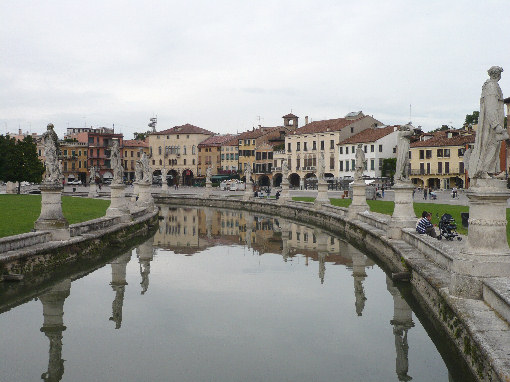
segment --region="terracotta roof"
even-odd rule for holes
[[[278,126],[280,127],[275,127],[269,130],[260,138],[259,143],[266,143],[273,146],[282,143],[282,140],[279,139],[282,131],[285,132],[284,136],[285,136],[291,132],[292,130],[282,126]],[[277,141],[275,142],[272,141]]]
[[[242,133],[238,136],[238,140],[241,139],[255,139],[267,133],[267,129],[266,131],[265,128],[258,128],[256,129],[251,131],[247,131],[243,133]]]
[[[448,131],[439,131],[434,134],[433,138],[428,139],[423,141],[418,141],[411,143],[411,148],[418,147],[429,147],[452,146],[462,146],[470,143],[474,143],[475,139],[475,133],[469,134],[459,135],[449,138],[447,136]]]
[[[228,135],[218,135],[212,136],[203,141],[198,145],[199,147],[210,146],[220,146],[226,142],[231,141],[234,136],[230,134],[226,134]]]
[[[283,116],[282,118],[300,118],[295,115],[291,113],[288,114]]]
[[[175,126],[169,129],[165,130],[159,132],[151,133],[151,135],[160,135],[183,134],[197,134],[214,135],[214,133],[212,132],[196,126],[192,125],[190,123],[180,126]]]
[[[327,132],[332,132],[341,130],[345,127],[348,126],[356,121],[358,121],[366,117],[364,116],[357,119],[350,119],[342,118],[326,120],[318,121],[311,122],[293,131],[290,135],[296,135]]]
[[[374,142],[383,137],[392,133],[396,130],[396,126],[385,126],[387,127],[371,128],[364,130],[359,133],[354,135],[339,143],[338,145],[360,143],[365,143]]]
[[[239,135],[236,135],[232,137],[231,140],[228,141],[223,144],[222,146],[238,146]]]
[[[510,97],[508,97],[504,99],[504,103],[506,104],[510,104]]]
[[[147,141],[139,140],[123,140],[123,147],[149,147],[149,145]]]

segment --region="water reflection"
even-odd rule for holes
[[[304,226],[284,219],[275,219],[260,215],[236,211],[228,211],[211,209],[173,208],[162,206],[159,228],[154,237],[139,245],[134,249],[138,261],[131,262],[132,254],[131,250],[110,261],[111,273],[107,267],[107,278],[103,279],[103,286],[109,283],[115,294],[109,320],[115,322],[115,330],[122,327],[124,298],[133,298],[135,304],[138,299],[155,304],[153,309],[146,310],[157,314],[144,319],[151,321],[156,328],[158,323],[158,312],[163,311],[164,300],[172,300],[172,308],[179,306],[179,295],[183,294],[182,298],[186,301],[185,291],[193,288],[193,284],[186,284],[187,288],[180,286],[171,298],[161,293],[162,289],[171,288],[181,271],[185,280],[194,275],[187,272],[186,264],[199,262],[200,256],[189,258],[181,256],[172,256],[173,254],[190,256],[197,255],[209,248],[217,246],[224,248],[236,247],[253,256],[261,256],[265,254],[276,254],[282,257],[268,255],[273,261],[268,269],[277,270],[280,277],[286,277],[282,270],[296,266],[299,270],[312,275],[314,288],[309,284],[299,290],[301,294],[310,289],[315,289],[308,297],[307,303],[298,307],[297,314],[292,320],[299,321],[299,314],[316,316],[317,311],[321,312],[320,317],[328,316],[324,309],[307,312],[303,306],[317,302],[321,295],[326,293],[328,284],[339,285],[347,288],[349,304],[337,306],[332,320],[331,333],[335,333],[337,315],[345,318],[343,306],[349,306],[348,315],[358,323],[340,321],[347,331],[361,335],[359,329],[365,327],[367,332],[366,336],[360,336],[361,340],[369,341],[371,327],[363,325],[379,325],[381,312],[374,310],[373,306],[377,304],[379,299],[366,292],[371,280],[368,275],[373,275],[374,262],[351,245],[321,229]],[[40,376],[44,381],[60,382],[64,376],[63,343],[63,332],[67,329],[64,325],[64,302],[70,297],[71,279],[65,279],[47,290],[39,298],[43,306],[43,324],[41,330],[49,340],[49,358],[47,371]],[[392,318],[388,323],[385,319],[383,329],[376,331],[388,333],[391,329],[394,337],[395,354],[385,361],[387,365],[391,364],[391,378],[397,377],[398,381],[409,381],[413,379],[409,374],[409,360],[410,344],[408,338],[410,329],[414,327],[413,312],[391,280],[386,277],[386,288],[391,296],[387,296],[387,319]],[[168,261],[175,258],[188,260],[178,262],[182,268],[173,273],[173,278],[168,277],[168,284],[161,285],[170,268],[166,268],[166,272],[157,272],[152,275],[151,293],[147,293],[149,289],[149,279],[152,265],[154,269]],[[335,334],[330,339],[320,342],[326,352],[341,353],[342,341],[350,341],[339,337],[340,342],[331,348],[327,348],[329,341],[336,342]],[[226,339],[212,329],[213,335],[201,336],[197,341],[201,347],[218,336],[222,347],[229,348],[221,342]],[[243,306],[238,306],[245,298],[233,295],[229,298],[236,301],[229,314],[238,314],[243,311]],[[193,310],[188,319],[196,323],[190,323],[192,333],[208,330],[194,321],[198,315]],[[120,337],[137,334],[132,327],[128,328],[127,320],[122,335],[107,341],[118,341]],[[348,275],[347,283],[339,283],[339,269],[351,271]],[[119,334],[106,325],[110,323],[101,314],[102,320],[107,327],[107,332],[101,332],[101,336]],[[176,308],[171,317],[177,322],[180,315],[185,315]],[[93,298],[89,303],[99,298],[109,303],[112,294]],[[207,290],[209,297],[226,292],[222,289],[214,291]],[[235,262],[234,257],[230,257],[215,270],[220,269],[230,262]],[[81,328],[78,322],[67,322],[75,331]],[[164,317],[163,326],[176,324],[168,317]],[[180,363],[187,357],[194,358],[194,352],[199,350],[193,349],[188,357],[184,351]],[[129,279],[134,286],[132,291],[137,293],[126,293]],[[346,295],[346,290],[336,289],[333,296]],[[172,329],[171,333],[186,333],[184,324],[178,330]],[[194,306],[200,306],[200,297],[194,293]],[[183,346],[178,347],[178,352],[190,346],[186,337]],[[294,323],[287,319],[290,328],[280,327],[280,331],[289,330]],[[206,310],[206,315],[211,314],[217,319],[218,312]],[[324,374],[316,380],[332,380]],[[394,345],[389,341],[384,349],[391,349]],[[278,347],[263,350],[277,353]],[[171,347],[172,341],[154,341],[164,343]],[[282,379],[298,379],[289,374]],[[214,259],[210,259],[209,267],[214,267]],[[281,307],[280,316],[289,307]],[[291,336],[288,331],[285,341],[290,341]],[[305,332],[312,331],[308,326],[304,326]],[[70,340],[66,347],[75,347]],[[206,267],[202,272],[215,271]],[[306,271],[308,266],[313,267],[312,272]],[[343,374],[335,374],[341,381]],[[298,288],[287,284],[285,288]],[[72,362],[68,361],[66,365],[69,369]],[[160,349],[152,355],[163,353]],[[303,320],[310,325],[310,318]],[[157,247],[168,251],[161,251],[157,252]],[[376,289],[380,294],[380,282]],[[396,361],[394,368],[392,361],[394,356]],[[289,349],[294,347],[284,342]],[[83,333],[84,337],[94,333]],[[264,300],[257,300],[262,306]],[[136,285],[140,280],[140,290]],[[393,310],[389,307],[393,300]],[[250,341],[257,342],[254,336]],[[184,302],[185,307],[192,306]],[[128,320],[131,324],[137,320]],[[448,380],[454,380],[449,374]],[[367,342],[366,347],[373,346]],[[95,365],[87,365],[89,369]],[[385,376],[380,380],[388,380]],[[155,334],[161,333],[154,329]],[[332,267],[338,264],[342,267]],[[278,346],[276,341],[272,346]],[[250,346],[248,341],[244,346]],[[222,380],[210,378],[207,380]],[[288,304],[282,299],[281,303]],[[221,322],[221,318],[215,321]],[[324,326],[318,323],[318,327]],[[169,380],[161,378],[157,380]],[[298,294],[292,295],[297,298]]]
[[[63,323],[64,308],[64,303],[66,299],[70,294],[71,280],[68,279],[51,288],[50,290],[39,297],[43,307],[43,325],[40,329],[50,341],[49,354],[48,370],[40,376],[42,380],[52,382],[56,382],[60,381],[64,373],[64,361],[62,358],[62,344],[63,332],[66,328]]]

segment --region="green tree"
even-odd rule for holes
[[[478,123],[479,113],[479,111],[473,111],[473,113],[471,114],[467,114],[465,120],[464,125],[462,126],[466,127],[469,125],[474,125]]]
[[[18,183],[18,193],[20,193],[21,182],[25,181],[27,182],[40,183],[45,169],[43,164],[38,158],[36,144],[31,136],[27,136],[21,141],[17,141],[13,138],[0,136],[0,179],[6,182],[9,181]]]
[[[391,178],[392,183],[393,182],[396,169],[396,163],[397,159],[395,158],[385,158],[384,160],[383,158],[382,169],[382,174],[383,176]]]
[[[151,132],[149,131],[142,133],[135,132],[134,135],[134,139],[137,140],[142,140],[142,141],[146,139]]]

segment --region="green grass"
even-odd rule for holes
[[[432,224],[438,224],[440,217],[445,213],[452,215],[457,225],[457,232],[466,235],[468,230],[462,226],[461,212],[469,212],[469,207],[460,205],[439,204],[427,203],[414,203],[414,210],[417,217],[421,217],[422,212],[425,210],[432,214]],[[394,202],[390,201],[372,200],[366,200],[369,206],[371,211],[384,214],[391,215],[394,209]],[[330,199],[331,205],[342,207],[347,207],[351,204],[351,199]],[[312,202],[316,199],[312,197],[294,197],[293,200],[309,202]],[[510,244],[510,224],[507,224],[507,239]],[[507,222],[510,222],[510,209],[506,209]]]
[[[35,222],[40,215],[41,203],[41,195],[0,195],[0,237],[2,237],[29,232],[33,229]],[[62,196],[62,207],[64,215],[70,224],[81,222],[97,218],[105,215],[106,210],[110,204],[109,200],[79,198],[78,197]]]

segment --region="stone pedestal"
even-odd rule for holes
[[[352,217],[356,216],[360,212],[368,211],[369,207],[366,200],[366,183],[362,180],[356,181],[352,184],[352,202],[349,208],[349,216]]]
[[[89,190],[88,195],[89,198],[94,198],[98,196],[97,185],[95,183],[91,183],[89,186]]]
[[[16,183],[12,182],[7,182],[6,185],[6,194],[16,194],[17,192],[17,190]]]
[[[451,266],[452,276],[449,289],[451,294],[460,297],[478,299],[482,298],[482,283],[485,278],[496,277],[510,277],[510,249],[507,242],[506,231],[507,222],[506,217],[507,200],[510,196],[510,192],[506,187],[506,181],[497,179],[473,179],[470,187],[466,194],[469,200],[469,215],[468,238],[463,250],[461,250],[459,256],[455,258]]]
[[[282,190],[279,197],[278,202],[280,204],[284,204],[291,200],[289,186],[289,182],[287,179],[283,179],[281,185]]]
[[[413,206],[413,192],[414,186],[410,183],[399,182],[393,187],[395,198],[395,205],[393,214],[389,224],[388,233],[390,238],[396,239],[400,239],[402,235],[402,228],[415,228],[417,220]]]
[[[42,199],[41,208],[41,213],[34,226],[36,231],[44,231],[46,230],[51,231],[53,240],[65,240],[70,238],[69,227],[68,221],[67,221],[62,212],[62,207],[61,196],[63,188],[61,184],[51,183],[44,183],[40,185]]]
[[[323,205],[324,204],[329,204],[330,202],[328,196],[328,184],[327,182],[323,180],[319,180],[318,183],[318,191],[316,199],[314,204],[319,207]]]
[[[252,199],[253,195],[253,186],[251,182],[246,182],[246,184],[245,191],[243,196],[243,200],[247,201],[251,199]]]
[[[149,208],[154,206],[154,201],[152,197],[151,190],[151,184],[143,182],[139,182],[138,185],[139,197],[137,201],[136,202],[136,206],[145,208]]]
[[[120,217],[123,222],[132,221],[130,212],[126,202],[125,193],[125,184],[111,184],[110,188],[111,190],[111,203],[109,207],[106,212],[106,217]]]
[[[209,196],[211,194],[212,188],[212,183],[209,179],[209,181],[206,181],[205,186],[203,193],[203,196]]]
[[[162,179],[161,193],[163,194],[167,194],[169,190],[167,181],[166,179]]]

